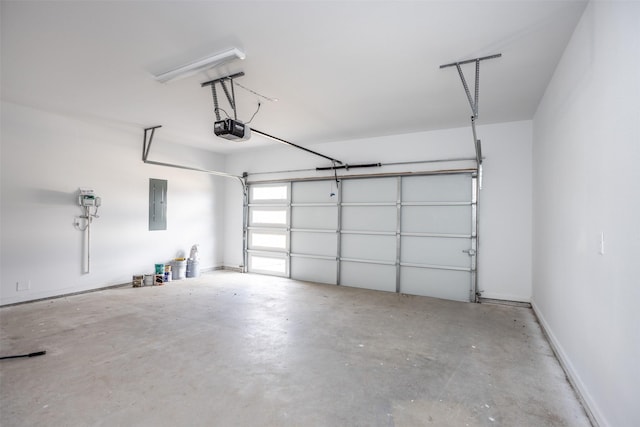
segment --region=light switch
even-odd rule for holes
[[[605,253],[605,245],[604,236],[604,232],[601,232],[600,235],[600,246],[599,253],[600,255],[604,255]]]

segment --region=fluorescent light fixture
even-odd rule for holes
[[[166,72],[155,76],[156,80],[162,83],[166,83],[170,81],[185,78],[193,75],[201,71],[215,67],[232,60],[245,58],[245,53],[236,48],[231,48],[215,54],[187,64]]]

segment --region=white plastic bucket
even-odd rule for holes
[[[178,260],[174,260],[173,263],[172,276],[173,280],[178,280],[186,278],[187,261],[185,260],[180,261]]]
[[[190,278],[194,278],[199,276],[199,261],[191,258],[187,260],[187,266],[186,277]]]

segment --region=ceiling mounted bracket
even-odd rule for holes
[[[457,62],[441,65],[439,69],[456,66],[458,72],[472,111],[474,118],[478,117],[479,86],[479,79],[480,61],[502,57],[502,53],[488,56]],[[462,73],[461,65],[470,63],[475,63],[475,81],[474,96],[472,96],[467,83],[463,71]]]
[[[502,53],[452,63],[441,65],[439,69],[455,66],[458,72],[460,78],[472,112],[471,121],[476,157],[479,179],[479,187],[482,188],[482,160],[481,141],[477,138],[476,127],[476,123],[479,113],[479,84],[480,62],[482,61],[501,57]],[[472,95],[462,70],[461,65],[468,64],[470,63],[475,63],[475,81],[474,94]]]
[[[234,120],[237,120],[237,114],[234,84],[233,79],[244,76],[244,72],[240,72],[234,74],[209,81],[202,83],[201,87],[211,86],[212,95],[214,106],[214,111],[217,121],[221,121],[220,111],[216,87],[217,82],[222,88],[233,111]],[[231,94],[226,84],[228,80],[230,82],[231,90]]]
[[[153,141],[154,134],[156,129],[162,127],[160,124],[156,126],[144,129],[143,149],[142,156],[143,162],[147,163],[147,160],[151,145]]]
[[[237,113],[235,99],[235,93],[234,88],[233,79],[230,79],[231,89],[231,95],[229,92],[224,80],[223,80],[219,82],[224,91],[224,92],[229,103],[233,111],[234,115],[234,120],[237,120]]]

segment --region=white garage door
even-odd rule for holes
[[[476,233],[475,226],[475,182],[469,174],[408,177],[402,178],[402,201],[399,291],[409,294],[425,295],[448,299],[467,301],[474,299]]]
[[[474,300],[475,290],[476,211],[475,178],[469,173],[454,174],[343,179],[338,190],[328,181],[303,181],[284,184],[254,185],[250,186],[249,227],[249,271],[287,276],[302,280],[466,301]],[[278,200],[261,195],[264,191],[278,192],[283,198]]]

